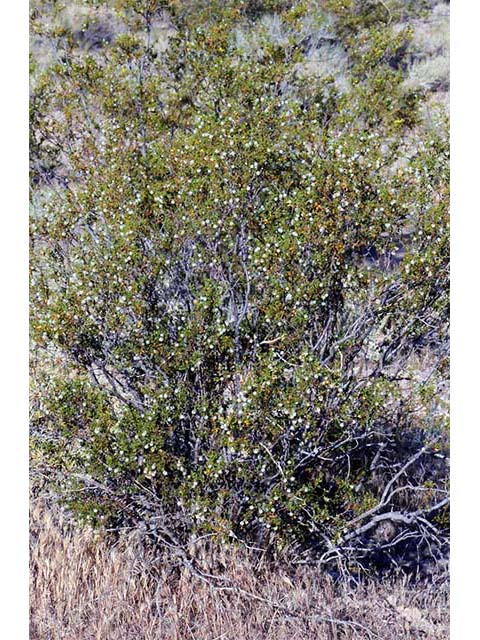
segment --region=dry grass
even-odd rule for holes
[[[269,568],[238,552],[217,552],[213,571],[226,573],[241,589],[254,595],[257,599],[239,593],[218,590],[183,570],[175,571],[170,564],[158,567],[153,554],[132,535],[113,545],[108,545],[104,537],[89,530],[74,530],[55,508],[48,508],[42,499],[33,502],[31,518],[31,640],[38,640],[230,640],[359,639],[364,638],[441,640],[448,637],[448,587],[415,587],[402,580],[387,584],[371,583],[358,587],[336,586],[316,568],[303,567],[293,570]],[[327,623],[325,618],[338,619]]]

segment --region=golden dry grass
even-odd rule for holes
[[[385,584],[371,582],[355,588],[337,587],[317,569],[308,567],[291,570],[261,566],[243,553],[223,550],[216,553],[214,571],[222,571],[243,590],[255,596],[256,600],[241,593],[221,591],[191,575],[187,570],[172,570],[172,565],[157,566],[154,555],[132,535],[114,544],[108,543],[104,536],[87,529],[78,530],[72,527],[55,508],[48,507],[43,499],[33,501],[31,517],[31,606],[30,639],[36,640],[251,640],[361,639],[370,637],[363,627],[370,629],[372,638],[403,640],[414,639],[441,640],[448,637],[448,588],[410,587],[405,581]],[[335,624],[314,617],[320,612],[323,618],[339,619]],[[297,618],[289,612],[300,614]]]

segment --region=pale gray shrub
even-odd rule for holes
[[[327,42],[318,47],[313,47],[308,51],[303,64],[299,65],[298,72],[301,77],[310,78],[323,79],[329,77],[334,77],[336,87],[339,93],[345,93],[349,88],[349,81],[348,77],[349,59],[347,54],[342,46],[334,43]]]
[[[255,24],[236,28],[233,33],[233,48],[237,50],[242,56],[247,57],[261,58],[263,54],[263,47],[268,44],[274,44],[278,46],[285,47],[288,45],[291,34],[278,14],[266,14]]]
[[[291,43],[301,43],[305,50],[304,60],[296,66],[296,72],[300,78],[321,80],[331,76],[335,80],[336,89],[341,93],[346,92],[349,87],[348,75],[349,59],[345,49],[334,40],[331,18],[313,9],[303,18],[301,29],[295,29],[290,25],[286,24],[278,14],[265,14],[254,26],[244,27],[238,27],[233,34],[233,47],[242,55],[246,57],[262,57],[264,45],[273,43],[281,47],[286,47]]]
[[[289,39],[289,34],[288,30],[284,24],[280,15],[276,14],[265,14],[260,21],[260,26],[266,37],[270,42],[279,46],[284,46],[288,45]]]
[[[407,80],[405,82],[404,86],[408,88],[416,88],[430,90],[444,90],[448,89],[449,83],[449,70],[450,64],[448,55],[442,55],[431,58],[429,58],[414,63],[410,68]]]
[[[436,5],[427,20],[418,20],[412,25],[414,30],[410,56],[410,63],[404,85],[406,89],[437,90],[445,91],[449,88],[449,68],[450,64],[449,53],[449,6],[442,2]]]
[[[113,41],[113,39],[125,30],[115,11],[105,6],[95,7],[91,7],[75,3],[72,3],[67,5],[59,15],[59,21],[61,25],[71,30],[82,48],[88,50],[97,49]]]
[[[158,55],[161,55],[167,51],[169,44],[171,38],[175,37],[177,31],[172,22],[171,18],[167,12],[164,12],[154,20],[151,28],[149,44]]]
[[[325,14],[316,8],[313,2],[309,13],[303,18],[300,26],[286,23],[279,14],[264,14],[256,23],[236,28],[233,33],[233,48],[246,57],[261,55],[262,47],[268,44],[274,44],[281,47],[286,47],[291,43],[302,44],[307,54],[321,46],[322,42],[332,40],[331,19]]]

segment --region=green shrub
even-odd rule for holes
[[[328,76],[303,82],[296,72],[306,53],[293,34],[283,45],[265,38],[260,55],[239,53],[235,46],[234,28],[252,28],[250,17],[227,5],[222,8],[179,17],[168,51],[158,55],[135,27],[138,15],[125,10],[126,32],[92,55],[56,39],[62,60],[45,72],[34,92],[34,121],[39,153],[57,144],[64,180],[32,217],[32,332],[36,353],[56,353],[69,370],[37,374],[41,400],[34,412],[34,441],[58,475],[61,490],[70,507],[89,522],[102,522],[112,528],[139,525],[167,544],[184,545],[191,535],[211,534],[275,550],[289,544],[327,560],[407,557],[411,546],[443,553],[446,536],[444,515],[446,426],[443,413],[435,410],[446,341],[448,286],[447,146],[440,136],[419,141],[415,158],[403,161],[404,135],[417,121],[417,100],[405,102],[401,73],[390,68],[388,51],[395,51],[404,37],[392,34],[382,20],[367,19],[360,45],[347,50],[351,60],[351,89],[340,95]],[[284,7],[281,17],[295,28],[305,12]],[[396,533],[386,542],[375,533],[386,519]],[[143,17],[147,37],[156,3],[147,4]]]

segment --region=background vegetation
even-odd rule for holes
[[[205,578],[207,574],[192,552],[199,540],[245,547],[271,559],[287,552],[300,564],[314,560],[344,575],[395,566],[422,571],[448,554],[448,424],[446,411],[448,338],[448,120],[445,105],[448,88],[448,4],[400,1],[226,2],[135,0],[73,3],[39,0],[32,3],[31,110],[32,468],[80,519],[109,531],[137,530],[161,548],[175,549],[177,561]]]

